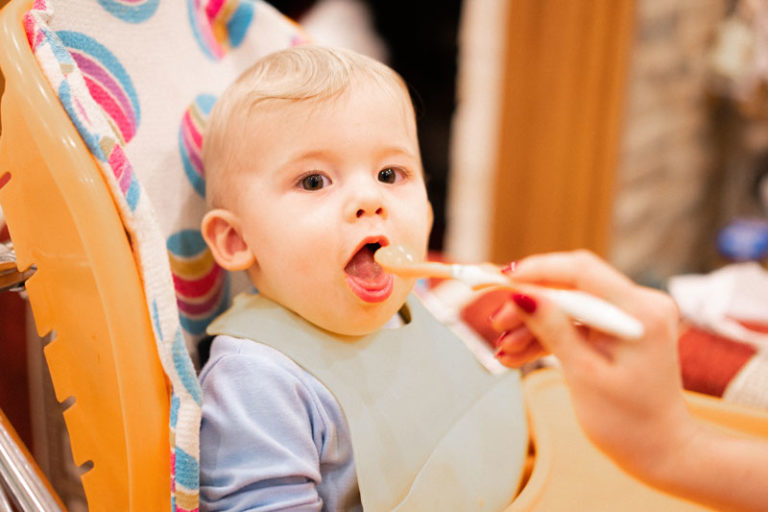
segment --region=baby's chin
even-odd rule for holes
[[[374,308],[365,308],[351,319],[347,317],[341,318],[337,315],[320,315],[316,318],[310,318],[305,315],[305,319],[322,329],[341,336],[364,336],[375,332],[383,328],[398,312],[405,301],[401,301],[403,302],[384,305],[378,305]]]
[[[292,311],[313,325],[331,333],[344,336],[363,336],[376,332],[385,326],[400,310],[414,287],[416,279],[404,279],[396,278],[391,294],[385,299],[379,302],[367,302],[359,298],[346,285],[329,289],[321,286],[314,289],[314,293],[309,297],[305,294],[286,293],[281,294],[271,290],[260,288],[260,292],[266,297]]]
[[[294,310],[301,316],[314,325],[335,334],[345,336],[364,336],[375,332],[383,328],[401,309],[412,289],[400,283],[389,298],[384,301],[376,303],[366,303],[356,298],[349,298],[334,303],[339,306],[322,310],[304,311]],[[334,304],[333,300],[328,303]]]

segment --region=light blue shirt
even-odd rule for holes
[[[340,406],[324,385],[280,352],[261,344],[227,336],[218,336],[212,344],[211,355],[200,375],[203,399],[200,445],[200,511],[279,511],[361,510],[360,499],[348,426]]]

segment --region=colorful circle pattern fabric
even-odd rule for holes
[[[229,49],[238,47],[242,42],[253,19],[254,11],[254,5],[253,0],[187,0],[190,23],[194,36],[203,52],[208,57],[215,60],[221,59]]]
[[[159,4],[159,0],[98,0],[99,4],[112,15],[124,21],[131,23],[140,23],[152,17],[156,10]]]
[[[194,101],[184,113],[179,131],[179,148],[184,170],[186,175],[194,189],[201,197],[205,198],[205,179],[202,161],[202,136],[209,115],[216,101],[216,97],[209,94],[201,94],[196,97]]]
[[[59,31],[58,35],[71,54],[75,62],[82,72],[87,86],[92,97],[101,107],[111,122],[113,130],[123,144],[129,142],[137,131],[140,121],[140,108],[137,94],[130,77],[116,57],[104,46],[94,39],[79,32]]]
[[[135,211],[141,194],[141,190],[132,167],[121,146],[117,141],[114,135],[100,135],[97,130],[91,130],[94,111],[85,106],[78,95],[73,93],[69,82],[63,80],[59,85],[57,93],[62,105],[87,146],[92,155],[100,161],[106,163],[113,175],[130,211]],[[67,52],[61,49],[68,57],[60,64],[65,68],[72,63]],[[92,109],[97,109],[100,107],[95,105]]]
[[[185,330],[194,335],[202,335],[210,321],[226,309],[229,295],[229,275],[215,261],[199,231],[188,229],[173,234],[167,241],[168,250],[182,326]]]

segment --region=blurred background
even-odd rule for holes
[[[504,263],[537,252],[585,247],[597,252],[642,284],[663,288],[672,275],[709,272],[734,261],[768,262],[768,2],[751,0],[446,0],[437,4],[400,0],[273,0],[275,7],[299,22],[318,43],[350,47],[388,63],[404,77],[411,89],[418,112],[423,159],[436,220],[430,248],[454,260]],[[4,368],[0,376],[0,405],[74,511],[79,505],[77,477],[66,466],[66,438],[25,302],[15,294],[0,294],[0,343]],[[0,212],[0,241],[8,238]]]
[[[420,139],[436,221],[430,247],[455,259],[506,262],[534,252],[584,247],[597,251],[640,282],[661,287],[672,274],[709,271],[729,260],[764,259],[768,251],[764,226],[768,188],[768,97],[768,6],[758,0],[626,0],[587,2],[452,0],[435,7],[402,0],[383,2],[356,0],[275,0],[273,5],[300,22],[317,42],[351,47],[385,61],[401,73],[412,88],[420,119]]]

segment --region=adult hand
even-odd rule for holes
[[[500,341],[501,361],[516,362],[544,350],[553,352],[560,360],[577,418],[590,439],[624,469],[654,486],[720,510],[764,511],[768,502],[768,443],[764,439],[734,436],[692,420],[684,401],[677,352],[679,314],[669,295],[637,285],[591,253],[576,251],[535,256],[521,260],[509,274],[519,291],[511,296],[511,303],[493,316],[496,328],[513,330]],[[553,303],[537,292],[537,285],[579,289],[605,299],[639,319],[645,326],[645,337],[634,341],[622,340],[574,323]],[[531,331],[527,335],[520,334],[521,324]],[[505,350],[519,355],[506,357]]]
[[[497,344],[499,361],[507,365],[518,365],[548,352],[554,353],[561,363],[564,376],[569,386],[576,415],[589,438],[625,469],[647,479],[654,477],[656,462],[675,452],[691,433],[692,424],[681,393],[682,385],[677,354],[678,312],[674,301],[664,293],[637,285],[593,254],[585,251],[577,251],[532,256],[517,263],[508,275],[519,289],[493,317],[493,326],[504,333]],[[607,300],[640,320],[645,326],[645,338],[631,341],[619,339],[582,325],[576,325],[553,303],[537,292],[537,285],[581,290]]]

